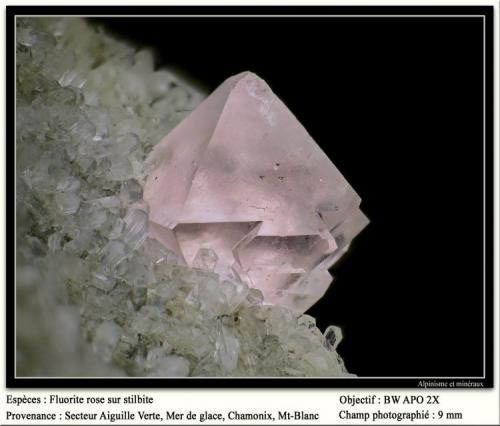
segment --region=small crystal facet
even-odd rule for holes
[[[330,350],[335,351],[342,339],[342,332],[340,328],[332,325],[328,327],[325,331],[324,335],[325,339],[325,346]]]

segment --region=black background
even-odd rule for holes
[[[211,91],[231,75],[248,69],[260,75],[298,118],[363,199],[362,208],[372,222],[355,241],[347,255],[334,268],[335,280],[324,298],[309,310],[322,330],[331,323],[343,327],[344,339],[339,348],[349,370],[360,376],[441,376],[483,376],[483,370],[483,124],[483,35],[481,19],[439,18],[123,18],[97,19],[93,22],[142,45],[155,47],[158,66],[169,65],[182,69]]]

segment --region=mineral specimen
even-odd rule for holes
[[[144,198],[150,205],[150,235],[174,252],[190,266],[200,267],[200,252],[210,249],[215,252],[210,268],[222,276],[237,276],[251,286],[262,290],[266,303],[282,305],[303,313],[322,296],[333,279],[327,271],[347,249],[351,241],[369,221],[359,209],[360,198],[299,122],[262,79],[250,72],[245,72],[228,79],[156,146],[148,159],[152,169],[145,187]]]
[[[196,223],[180,227],[174,240],[170,229],[151,220],[142,192],[147,173],[144,160],[154,146],[184,118],[186,110],[193,110],[205,96],[170,71],[154,69],[152,55],[113,38],[80,19],[17,18],[16,39],[16,376],[183,376],[349,376],[336,349],[341,337],[333,327],[322,335],[313,318],[277,305],[264,305],[262,292],[249,286],[235,274],[227,277],[217,274],[228,253],[218,247],[195,245],[189,255],[190,266],[168,245],[177,241],[185,246],[198,232]],[[251,234],[253,223],[227,225],[211,223],[210,233],[223,226],[223,235]],[[165,184],[175,188],[177,179]]]

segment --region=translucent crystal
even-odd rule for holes
[[[217,337],[216,346],[216,353],[224,371],[229,372],[233,371],[237,365],[239,350],[240,345],[238,339],[234,335],[229,328],[225,326],[221,326],[220,330]]]
[[[193,267],[203,269],[210,271],[214,271],[216,265],[218,260],[218,256],[212,249],[208,248],[200,248],[197,253],[193,261]]]
[[[129,155],[141,149],[141,145],[139,137],[133,133],[128,133],[117,137],[116,142],[113,146],[111,152],[117,155]]]
[[[211,247],[219,257],[215,271],[223,276],[233,269],[250,285],[263,291],[265,302],[287,306],[302,313],[322,296],[332,280],[328,270],[346,250],[350,242],[368,222],[359,208],[361,200],[337,169],[293,115],[264,82],[254,74],[246,72],[228,79],[156,146],[148,158],[150,170],[143,196],[150,206],[150,219],[156,226],[151,228],[153,238],[162,233],[171,235],[169,240],[160,241],[183,257],[191,267],[200,260],[195,255],[200,248]]]
[[[96,129],[96,133],[94,139],[100,140],[108,135],[110,122],[109,115],[105,109],[99,108],[87,105],[83,106],[83,111],[88,119],[94,124]]]
[[[226,296],[227,303],[231,311],[235,309],[246,300],[249,292],[249,289],[245,282],[239,281],[233,281],[225,280],[220,283],[222,293]]]
[[[110,232],[108,235],[108,239],[114,240],[120,238],[125,228],[125,221],[120,218],[119,218],[114,221],[114,222]],[[104,214],[105,218],[107,217],[107,213],[105,211]]]
[[[92,275],[94,279],[93,282],[94,285],[104,291],[110,291],[114,286],[116,281],[105,268],[100,268],[95,270]]]
[[[127,255],[127,251],[126,247],[124,243],[120,241],[111,241],[104,246],[102,251],[104,255],[103,260],[105,264],[112,268],[116,267],[120,263],[125,259]]]
[[[135,179],[131,179],[126,181],[123,181],[121,185],[120,196],[122,199],[124,204],[127,205],[142,200],[143,190],[139,183]]]
[[[95,336],[93,341],[93,345],[94,351],[100,355],[105,361],[110,361],[112,356],[113,351],[122,333],[122,329],[117,325],[113,322],[106,321],[106,322],[101,323],[95,332]]]
[[[251,288],[247,294],[246,300],[247,300],[249,304],[254,305],[258,305],[263,303],[264,297],[262,293],[263,292],[258,289],[254,288]]]
[[[60,250],[61,248],[62,241],[63,237],[63,233],[54,233],[49,237],[48,242],[48,247],[50,251],[55,252]]]
[[[146,304],[147,300],[147,287],[145,286],[137,286],[132,289],[130,298],[133,305],[135,309],[139,309]]]
[[[342,339],[342,332],[340,328],[332,325],[327,328],[324,333],[325,341],[325,345],[328,349],[333,351],[335,350]]]
[[[148,353],[146,357],[146,368],[149,369],[153,368],[154,364],[158,362],[160,360],[167,355],[168,351],[166,347],[160,346],[162,347],[155,347],[151,349]]]
[[[115,157],[111,159],[111,163],[108,176],[112,180],[121,181],[133,178],[134,176],[132,165],[130,161],[127,157],[123,156],[118,156],[120,157]]]
[[[80,205],[81,200],[79,195],[75,192],[58,192],[55,196],[55,200],[58,206],[62,213],[66,215],[70,215],[76,213]]]
[[[132,209],[127,214],[124,219],[125,227],[123,237],[123,241],[130,247],[134,250],[141,246],[148,237],[148,216],[146,212],[142,210],[136,209]]]
[[[80,182],[77,178],[73,177],[69,177],[63,181],[58,183],[56,187],[56,190],[61,192],[65,192],[78,191],[80,188]]]
[[[298,324],[299,326],[303,326],[308,329],[312,329],[316,327],[316,320],[312,317],[309,315],[304,315],[306,314],[302,315],[298,318]]]
[[[145,251],[151,260],[156,264],[166,263],[167,264],[177,264],[177,255],[172,251],[168,249],[156,240],[155,239],[147,238],[145,242]]]
[[[100,205],[106,209],[118,209],[121,205],[120,199],[118,197],[114,196],[107,196],[109,197],[104,197],[92,200],[92,203],[96,205]]]
[[[172,355],[157,360],[154,365],[149,372],[149,376],[168,377],[184,377],[189,375],[190,368],[190,364],[188,360],[178,356]]]

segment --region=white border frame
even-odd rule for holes
[[[446,15],[442,14],[430,15],[386,15],[382,14],[368,15],[329,15],[325,14],[287,15],[272,14],[268,15],[186,15],[182,14],[162,15],[110,15],[106,14],[70,15],[48,15],[16,15],[14,19],[27,17],[32,18],[48,18],[52,17],[63,18],[103,18],[107,17],[124,18],[132,17],[145,18],[235,18],[239,17],[262,18],[298,18],[395,18],[482,18],[483,25],[483,248],[483,375],[477,377],[473,376],[459,377],[435,376],[416,377],[412,376],[402,377],[391,376],[387,377],[371,376],[349,377],[269,377],[265,376],[247,377],[227,377],[223,376],[197,377],[175,377],[176,380],[207,379],[224,379],[250,380],[273,379],[282,380],[327,379],[331,380],[342,379],[386,379],[390,380],[411,379],[424,381],[441,379],[445,381],[473,380],[486,379],[486,97],[486,15]],[[174,377],[148,377],[144,376],[124,377],[96,376],[85,377],[81,376],[16,376],[16,350],[14,350],[14,379],[79,379],[84,380],[107,379],[124,379],[133,381],[139,379],[153,380],[158,379],[169,379]],[[14,288],[14,336],[17,336],[16,321],[17,293]],[[487,6],[492,4],[479,3],[473,6]],[[449,389],[432,386],[427,389]],[[14,224],[16,228],[17,213],[15,210]],[[16,77],[16,61],[14,61],[14,77]],[[17,285],[16,271],[14,266],[14,279]],[[14,251],[14,264],[16,264],[16,251]],[[16,152],[14,148],[14,160],[16,163]],[[421,4],[422,8],[431,4]],[[14,127],[16,124],[16,118],[14,113]],[[14,175],[14,185],[16,189],[16,179]],[[465,3],[453,6],[466,6]],[[325,4],[325,6],[335,6],[332,4]],[[435,6],[447,6],[440,4],[435,4]],[[14,234],[14,243],[16,246],[16,238]],[[16,35],[13,42],[16,43]],[[496,70],[494,61],[494,71]],[[14,100],[16,103],[17,95]],[[493,154],[495,158],[495,150]]]

